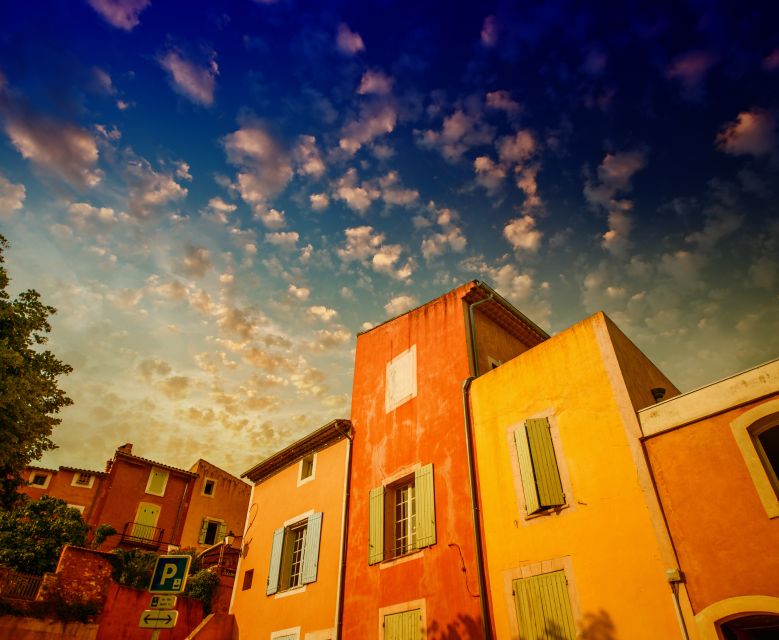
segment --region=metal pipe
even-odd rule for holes
[[[478,361],[478,349],[476,343],[476,333],[474,319],[474,314],[473,310],[475,306],[492,300],[494,296],[493,292],[490,292],[489,296],[482,300],[469,304],[469,331],[471,339],[471,347],[473,362],[473,369],[474,377],[478,377],[480,375]]]
[[[469,482],[470,488],[474,537],[475,541],[478,579],[483,631],[485,640],[492,640],[492,631],[484,564],[483,548],[481,534],[479,508],[475,469],[475,462],[471,429],[471,418],[469,404],[469,395],[470,387],[475,377],[471,376],[464,381],[462,387],[463,406]]]
[[[679,582],[671,582],[670,584],[672,592],[672,596],[681,634],[683,640],[689,640],[689,638],[680,604],[678,590],[679,586]]]

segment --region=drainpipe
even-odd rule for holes
[[[347,449],[346,470],[341,539],[342,537],[340,570],[339,572],[336,608],[336,629],[335,640],[341,640],[342,635],[344,600],[346,559],[347,545],[347,531],[349,507],[352,451],[353,435],[351,428],[343,434],[347,439]]]
[[[473,361],[473,367],[474,377],[478,377],[480,373],[479,371],[478,358],[478,351],[476,343],[476,334],[474,320],[474,313],[473,309],[478,305],[489,301],[493,299],[494,293],[490,292],[489,296],[482,300],[469,304],[469,329],[471,340],[471,349]]]
[[[679,598],[679,591],[680,585],[683,580],[681,573],[678,569],[670,569],[666,571],[666,577],[669,583],[672,593],[673,602],[679,625],[682,639],[685,640],[689,640],[689,638]]]
[[[174,526],[170,541],[171,545],[179,546],[181,541],[176,542],[176,537],[178,534],[179,526],[181,522],[182,514],[182,510],[188,510],[189,503],[191,499],[190,492],[190,487],[192,482],[192,478],[188,478],[182,498],[178,508]]]
[[[471,376],[463,382],[462,390],[466,444],[468,463],[468,471],[470,488],[474,536],[475,540],[478,578],[483,630],[485,640],[493,640],[487,588],[485,576],[484,558],[481,534],[478,498],[476,482],[475,464],[471,428],[471,418],[469,404],[469,395],[470,387],[475,377]]]

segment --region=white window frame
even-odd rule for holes
[[[164,496],[166,490],[170,475],[170,470],[162,468],[157,466],[153,466],[150,471],[147,481],[145,492],[146,494],[160,496],[160,497]],[[161,492],[157,493],[150,490],[150,486],[156,469],[165,473],[165,478]]]
[[[282,575],[284,570],[283,561],[283,556],[285,549],[288,528],[302,522],[308,522],[308,518],[316,512],[312,509],[288,519],[282,524],[285,531],[284,536],[284,544],[282,547],[282,552],[281,565],[279,571],[279,589],[274,595],[274,599],[277,599],[305,592],[308,585],[304,584],[284,590],[281,589],[282,579]]]
[[[201,495],[211,498],[215,497],[215,492],[217,484],[217,480],[213,478],[209,477],[204,477],[203,483],[201,491]],[[212,489],[212,493],[206,493],[206,487],[208,482],[213,482]]]
[[[219,530],[219,526],[225,524],[225,521],[221,519],[208,516],[205,516],[201,522],[205,521],[211,523],[217,523],[217,529],[216,534],[218,535]],[[216,541],[208,543],[204,541],[202,544],[208,546],[212,546],[218,543]]]
[[[95,476],[93,474],[78,472],[74,472],[73,477],[71,482],[71,486],[87,489],[93,488]],[[81,475],[87,475],[89,479],[88,483],[81,483],[77,482],[77,481]]]
[[[315,452],[302,457],[298,464],[297,485],[298,487],[314,480],[316,476],[317,458],[317,453]],[[312,463],[311,474],[304,478],[302,477],[304,466],[304,461],[309,458],[312,458]]]
[[[28,485],[39,489],[47,489],[53,474],[46,472],[33,470],[31,474],[29,480]],[[33,479],[37,476],[45,476],[45,480],[43,484],[37,484],[33,483]]]
[[[279,638],[284,638],[290,636],[294,636],[295,640],[300,640],[301,627],[299,625],[298,627],[290,628],[271,632],[270,636],[270,640],[275,640]]]
[[[390,412],[417,396],[417,368],[416,345],[412,345],[410,348],[397,355],[386,365],[385,378],[385,414]],[[398,376],[407,383],[404,387],[399,387]]]

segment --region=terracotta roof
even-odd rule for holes
[[[242,478],[247,477],[255,483],[259,482],[308,454],[314,451],[321,449],[330,444],[351,435],[352,426],[350,421],[346,419],[335,419],[325,425],[259,463],[242,474]]]
[[[157,467],[170,470],[186,476],[195,477],[193,478],[199,477],[199,474],[195,473],[168,465],[155,461],[117,450],[115,453],[115,459],[119,458],[123,458],[144,463]]]
[[[58,469],[53,469],[40,466],[31,465],[27,465],[27,469],[43,471],[52,473],[56,473]]]
[[[100,477],[104,477],[108,475],[104,472],[74,467],[64,466],[60,466],[58,470],[72,471],[78,473],[84,473]]]

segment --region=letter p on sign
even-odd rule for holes
[[[151,593],[170,594],[176,594],[184,591],[185,586],[191,560],[191,556],[187,555],[171,555],[158,557],[148,591]]]

